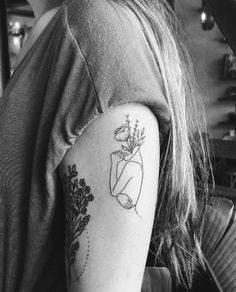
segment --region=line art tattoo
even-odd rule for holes
[[[78,173],[76,169],[76,165],[69,166],[68,167],[68,174],[64,174],[63,182],[65,191],[65,242],[65,255],[67,262],[67,277],[69,284],[72,279],[71,273],[71,269],[74,264],[77,253],[80,247],[79,238],[82,234],[86,228],[90,220],[90,215],[87,215],[87,208],[90,202],[94,200],[94,197],[91,193],[90,187],[86,185],[86,183],[84,179],[77,180]],[[86,259],[86,265],[88,260],[88,253]],[[84,273],[85,268],[84,266],[83,271]]]
[[[139,122],[137,119],[133,127],[131,127],[131,120],[129,119],[129,115],[126,115],[126,123],[120,127],[115,130],[114,135],[115,140],[121,143],[121,149],[111,153],[110,187],[111,195],[115,197],[120,204],[126,209],[135,208],[136,213],[137,212],[136,208],[141,191],[142,187],[144,171],[143,170],[143,161],[140,149],[144,142],[145,138],[144,134],[145,128],[140,131],[139,126]]]

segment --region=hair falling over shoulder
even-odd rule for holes
[[[187,51],[180,37],[181,32],[173,12],[165,0],[110,0],[127,7],[133,11],[139,20],[143,32],[153,54],[161,76],[163,92],[170,108],[171,118],[171,130],[168,142],[161,158],[161,166],[159,184],[159,189],[155,221],[152,240],[156,248],[155,252],[156,262],[163,264],[169,268],[177,284],[190,288],[193,281],[194,273],[199,265],[205,266],[201,249],[201,238],[204,208],[200,213],[198,209],[198,201],[208,195],[208,177],[211,169],[207,142],[204,136],[206,132],[204,108],[195,83],[192,65]],[[197,189],[201,189],[201,194],[197,195]]]

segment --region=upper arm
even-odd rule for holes
[[[102,115],[88,127],[65,156],[59,168],[64,188],[66,216],[66,256],[67,274],[70,279],[70,291],[92,292],[118,292],[123,291],[136,292],[140,290],[151,234],[157,197],[159,166],[159,132],[157,120],[149,109],[141,105],[135,104],[129,104],[116,107]]]

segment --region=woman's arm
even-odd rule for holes
[[[141,105],[130,104],[116,107],[100,117],[89,126],[63,159],[59,169],[64,189],[66,221],[65,257],[66,261],[69,291],[92,292],[121,292],[125,291],[134,292],[141,291],[141,286],[150,240],[157,196],[159,165],[159,132],[157,120],[149,109]],[[142,154],[143,168],[143,176],[140,194],[136,205],[129,209],[124,208],[112,194],[110,189],[111,153],[121,150],[124,155],[129,159],[128,150],[123,147],[128,132],[120,132],[115,139],[114,131],[124,123],[126,115],[129,115],[130,125],[129,137],[132,145],[140,148],[140,154],[135,156],[136,161]],[[125,192],[132,197],[133,187],[131,183]],[[140,133],[145,126],[145,137]],[[126,161],[121,161],[119,166],[125,165]],[[132,173],[126,175],[132,177]],[[140,142],[138,147],[138,138]]]

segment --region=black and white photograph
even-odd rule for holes
[[[236,292],[236,0],[0,0],[0,292]]]

